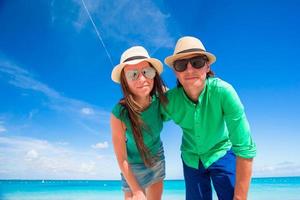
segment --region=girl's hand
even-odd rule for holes
[[[132,200],[147,200],[145,195],[143,191],[141,190],[138,191],[133,193]]]

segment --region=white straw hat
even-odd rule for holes
[[[200,40],[194,37],[188,36],[186,36],[181,38],[177,41],[173,55],[166,57],[164,61],[166,64],[172,68],[173,68],[173,62],[177,60],[185,57],[189,55],[197,54],[201,55],[205,55],[207,56],[209,60],[209,64],[211,64],[215,62],[216,61],[216,57],[213,54],[206,51],[204,46]]]
[[[140,46],[134,46],[130,48],[123,52],[122,56],[121,54],[120,64],[116,65],[113,69],[111,75],[112,80],[117,83],[120,83],[120,77],[122,69],[126,66],[124,65],[130,65],[139,63],[143,61],[146,61],[152,64],[152,66],[156,69],[159,74],[163,71],[163,66],[161,62],[158,59],[152,58],[151,59],[147,51],[144,47]]]

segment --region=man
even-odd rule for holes
[[[245,115],[243,106],[237,94],[231,85],[220,79],[214,78],[214,74],[211,69],[211,64],[215,62],[216,58],[213,54],[207,52],[199,39],[192,37],[183,37],[178,40],[173,54],[165,59],[165,63],[173,69],[176,75],[178,83],[177,87],[167,92],[169,102],[165,110],[162,107],[162,115],[167,119],[171,119],[182,128],[183,134],[181,150],[186,188],[186,200],[197,200],[201,199],[208,200],[212,199],[211,181],[215,189],[218,197],[220,200],[232,200],[247,199],[247,194],[251,178],[252,168],[252,160],[256,153],[256,147],[251,138],[249,125]]]

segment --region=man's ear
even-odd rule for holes
[[[207,72],[206,72],[207,74],[210,70],[210,66],[211,65],[207,64]]]

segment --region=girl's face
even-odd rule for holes
[[[153,88],[154,82],[155,73],[157,72],[155,70],[152,66],[151,68],[150,64],[146,61],[139,62],[141,63],[130,65],[126,65],[124,68],[124,72],[128,86],[131,92],[135,97],[139,98],[143,98],[149,96]]]

